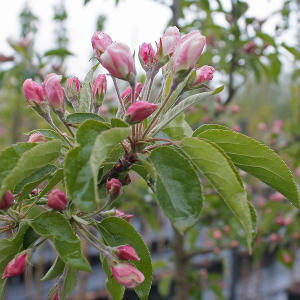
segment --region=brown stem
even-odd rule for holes
[[[173,242],[174,252],[175,274],[176,290],[175,295],[176,293],[175,300],[188,300],[189,296],[189,284],[187,276],[188,274],[188,269],[185,249],[184,248],[184,236],[182,235],[173,227],[174,238]]]
[[[173,2],[170,8],[171,8],[172,12],[172,25],[177,27],[180,28],[178,24],[178,22],[180,15],[180,7],[179,0],[173,0]]]

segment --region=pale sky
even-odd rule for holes
[[[115,0],[93,0],[87,5],[83,7],[83,0],[65,0],[66,7],[68,14],[67,28],[69,35],[69,50],[76,55],[68,60],[68,67],[69,73],[83,77],[90,65],[88,61],[91,55],[92,50],[90,41],[91,37],[95,30],[96,19],[101,14],[106,15],[105,31],[111,36],[113,40],[120,41],[128,44],[132,49],[137,51],[140,44],[144,42],[150,42],[154,45],[156,40],[158,40],[171,16],[170,10],[166,7],[152,0],[120,0],[119,6],[115,6]],[[53,5],[60,3],[60,0],[27,0],[33,11],[40,19],[39,26],[39,32],[37,36],[36,43],[37,48],[41,53],[51,48],[55,41],[54,32],[55,25],[52,20],[53,14]],[[7,37],[18,38],[20,27],[18,17],[20,10],[24,7],[25,0],[0,0],[2,4],[0,11],[0,53],[11,54],[6,41]],[[281,6],[282,0],[248,0],[250,6],[249,15],[254,14],[257,18],[262,18]],[[271,34],[276,23],[279,20],[272,19],[267,29]],[[295,28],[289,34],[284,36],[288,42],[294,38]]]

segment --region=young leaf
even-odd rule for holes
[[[145,281],[138,286],[135,290],[139,297],[143,300],[147,299],[151,288],[152,278],[152,270],[151,257],[149,251],[142,238],[139,234],[134,228],[131,224],[120,218],[114,217],[110,217],[104,219],[97,227],[101,234],[104,240],[108,245],[113,247],[128,244],[132,246],[140,257],[140,261],[132,261],[131,263],[143,273],[145,277]]]
[[[64,171],[66,186],[75,205],[80,209],[84,211],[91,211],[96,207],[97,191],[94,187],[93,175],[91,165],[89,161],[93,145],[97,136],[102,132],[108,129],[108,125],[98,121],[92,120],[86,120],[79,128],[77,134],[77,142],[81,145],[73,149],[69,152],[66,158]]]
[[[77,283],[77,272],[76,268],[68,266],[64,267],[67,268],[66,274],[64,279],[62,296],[62,300],[65,300],[73,291],[76,287]]]
[[[185,138],[181,144],[181,148],[192,161],[203,175],[207,177],[207,178],[233,212],[243,226],[246,233],[249,248],[251,248],[252,232],[252,221],[247,199],[246,193],[244,189],[242,181],[238,173],[230,159],[221,149],[214,144],[198,138]]]
[[[7,190],[14,190],[15,186],[27,177],[31,175],[38,170],[44,166],[58,158],[60,154],[61,144],[59,140],[54,140],[34,146],[33,148],[25,152],[20,158],[15,166],[5,178],[2,183],[0,191],[0,199]]]
[[[174,119],[184,111],[189,108],[189,107],[206,99],[212,95],[213,95],[214,91],[209,91],[211,92],[205,92],[193,95],[188,97],[172,108],[164,114],[161,120],[154,128],[149,134],[154,135],[164,128]]]
[[[41,281],[53,280],[54,279],[63,273],[65,267],[65,263],[63,262],[59,256],[58,255],[55,261],[51,267],[47,272],[41,279]]]
[[[201,133],[210,129],[218,129],[227,130],[231,130],[231,129],[225,126],[220,125],[216,124],[205,124],[201,126],[195,130],[192,136],[195,137],[197,137]]]
[[[175,227],[182,233],[190,227],[194,225],[199,218],[203,200],[201,184],[199,176],[189,160],[180,153],[177,149],[170,147],[161,147],[152,151],[149,159],[152,163],[156,171],[157,175],[155,187],[156,197],[159,204],[165,213],[171,220]]]
[[[200,137],[218,144],[228,155],[236,166],[261,180],[281,193],[294,205],[299,208],[300,206],[298,195],[298,191],[292,175],[288,167],[276,153],[265,145],[243,134],[232,131],[215,129],[211,129],[198,135]]]
[[[193,133],[193,132],[190,126],[185,120],[185,118],[183,114],[180,115],[168,124],[168,126],[163,129],[163,132],[167,134],[170,137],[175,140],[180,140],[184,138],[185,137],[191,137]]]
[[[81,245],[80,241],[74,232],[70,224],[66,218],[60,213],[56,212],[45,212],[37,217],[29,221],[30,226],[40,235],[52,240],[57,251],[59,255],[63,262],[77,269],[90,272],[91,268],[87,260],[82,253]]]
[[[99,65],[99,63],[96,64],[96,65],[92,67],[88,73],[86,75],[83,82],[82,83],[82,87],[80,91],[79,111],[79,112],[86,113],[90,112],[91,104],[91,92],[90,83],[92,86],[93,76],[94,72],[95,72]]]
[[[75,113],[68,115],[66,119],[66,123],[71,124],[80,124],[87,120],[91,120],[90,119],[103,122],[105,121],[103,118],[96,114],[92,113]]]
[[[0,186],[5,178],[11,171],[16,165],[24,152],[25,152],[36,146],[36,144],[32,143],[20,143],[13,145],[0,152]]]
[[[61,181],[62,181],[63,177],[63,169],[58,169],[53,175],[51,178],[42,190],[39,195],[40,198],[46,194],[53,188]]]
[[[14,193],[18,194],[20,193],[21,194],[18,199],[20,200],[24,199],[27,195],[31,193],[33,189],[37,187],[40,183],[46,180],[51,174],[51,173],[55,172],[56,168],[55,166],[51,165],[46,165],[28,177],[27,177],[15,187]]]
[[[99,169],[106,158],[110,150],[122,141],[127,138],[130,133],[130,128],[126,127],[121,128],[112,128],[105,131],[99,134],[96,139],[93,147],[89,161],[91,168],[93,176],[95,193],[96,197],[98,197],[98,173]]]

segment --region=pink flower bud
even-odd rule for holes
[[[47,202],[48,207],[49,207],[55,210],[61,211],[65,209],[67,204],[67,199],[64,192],[58,189],[59,188],[55,188],[49,193],[48,198],[48,204]]]
[[[99,113],[104,116],[108,114],[109,110],[108,111],[108,106],[106,105],[101,105],[99,109]]]
[[[59,296],[57,291],[56,293],[52,299],[53,300],[59,300]]]
[[[284,253],[283,256],[283,261],[288,264],[292,262],[292,258],[290,254],[288,253]]]
[[[106,76],[102,74],[99,74],[93,82],[92,93],[93,99],[97,99],[100,101],[96,101],[100,103],[101,103],[105,94],[106,94],[107,88],[107,83]]]
[[[199,33],[201,32],[197,31],[193,31],[181,38],[174,52],[173,57],[173,69],[174,73],[181,71],[188,71],[195,67],[201,54],[202,54],[206,42],[206,38]]]
[[[258,129],[262,131],[265,131],[267,129],[267,125],[263,122],[260,122],[258,125]]]
[[[154,61],[154,56],[155,54],[151,44],[143,43],[140,47],[139,52],[139,56],[141,63],[143,67],[149,67]]]
[[[38,189],[36,188],[32,190],[31,193],[34,197],[35,196],[38,194]]]
[[[258,208],[259,207],[261,208],[264,207],[266,203],[266,199],[264,197],[260,196],[257,201]]]
[[[120,181],[118,179],[114,178],[113,178],[107,182],[106,185],[106,189],[107,193],[111,195],[113,198],[117,198],[119,196],[121,189],[122,185]]]
[[[275,120],[273,124],[272,131],[273,133],[278,134],[279,134],[283,125],[283,124],[282,120]]]
[[[28,142],[35,143],[41,143],[46,142],[46,140],[45,136],[38,132],[36,132],[32,134],[29,137]]]
[[[232,104],[231,110],[232,114],[235,114],[239,113],[240,109],[239,105],[235,104],[233,106]]]
[[[287,226],[291,224],[292,222],[292,218],[288,217],[284,218],[284,225]]]
[[[280,202],[284,200],[285,199],[285,195],[284,197],[281,193],[277,192],[274,192],[276,193],[271,194],[269,198],[271,200],[269,201],[276,202]]]
[[[17,256],[7,264],[7,265],[2,276],[2,280],[3,279],[10,277],[17,276],[23,273],[25,269],[27,258],[27,253],[24,253],[24,254]]]
[[[8,190],[2,197],[0,201],[0,209],[7,209],[12,205],[14,201],[14,197],[10,190]]]
[[[101,62],[104,67],[109,71],[111,75],[117,78],[131,82],[134,82],[136,73],[135,68],[133,57],[129,48],[126,44],[120,43],[113,43],[107,47],[105,51],[101,56]]]
[[[276,218],[276,223],[280,226],[284,226],[285,224],[284,219],[280,213]]]
[[[116,209],[115,212],[115,216],[121,218],[123,218],[125,221],[130,222],[130,221],[134,216],[135,215],[129,214],[125,214],[123,211],[119,210]]]
[[[230,232],[230,227],[228,225],[224,225],[223,227],[223,231],[227,234],[231,233]]]
[[[141,122],[149,116],[157,109],[158,105],[153,103],[151,103],[144,101],[138,101],[131,104],[126,113],[126,121],[132,124]]]
[[[218,229],[214,228],[216,229],[213,229],[213,238],[218,241],[222,239],[222,232]]]
[[[231,244],[232,247],[235,248],[239,247],[239,243],[240,245],[239,241],[235,240],[233,240]]]
[[[222,104],[215,104],[214,109],[215,107],[215,111],[218,113],[221,113],[226,111],[226,106]]]
[[[93,49],[99,61],[101,56],[108,46],[110,46],[113,42],[110,36],[104,33],[100,32],[95,32],[91,40]]]
[[[270,241],[274,242],[278,242],[282,239],[281,238],[278,234],[275,233],[271,233],[269,237]]]
[[[43,89],[49,103],[55,110],[61,110],[64,104],[64,91],[60,83],[63,76],[52,73],[47,75],[43,83]]]
[[[45,98],[43,88],[36,82],[31,79],[26,79],[23,84],[23,88],[25,96],[25,97],[30,105],[33,105],[34,103],[39,104],[43,103]]]
[[[295,175],[298,177],[300,177],[300,167],[298,167],[295,171]]]
[[[127,288],[135,288],[145,280],[145,278],[143,274],[136,268],[129,264],[125,263],[119,263],[114,266],[112,266],[112,274],[116,281]]]
[[[233,131],[238,132],[242,131],[241,130],[240,126],[236,124],[237,125],[235,125],[232,127]]]
[[[70,77],[72,78],[68,78],[67,81],[67,87],[70,89],[72,89],[73,85],[75,87],[77,92],[79,93],[80,92],[81,84],[79,79],[77,78],[79,77]]]
[[[129,245],[125,245],[117,248],[116,255],[119,259],[124,260],[131,260],[140,261],[140,259],[136,252],[134,248]]]
[[[215,247],[213,250],[216,255],[219,255],[221,251],[221,249],[219,247]]]
[[[213,74],[215,71],[215,69],[211,66],[205,65],[200,68],[196,70],[196,78],[192,85],[195,86],[197,86],[208,81],[212,80],[213,78]]]
[[[249,54],[253,54],[255,51],[256,47],[256,43],[253,41],[251,41],[249,42],[243,46],[243,51]]]
[[[159,49],[158,52],[161,52],[162,56],[164,56],[172,54],[174,51],[176,46],[180,39],[180,34],[179,29],[175,26],[171,27],[168,27],[163,35],[161,39],[161,45],[162,49]]]
[[[129,97],[130,101],[131,101],[132,88],[129,85],[124,91],[121,96],[122,99],[124,99],[128,97]],[[137,99],[142,89],[142,85],[139,81],[139,83],[137,83],[135,93],[135,99]]]

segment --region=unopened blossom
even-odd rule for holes
[[[297,169],[296,167],[295,174],[296,176],[300,177],[300,167],[298,167]]]
[[[239,113],[240,109],[239,105],[235,104],[233,106],[232,104],[231,111],[234,115],[235,114]]]
[[[135,216],[131,214],[126,214],[122,211],[117,209],[115,211],[115,216],[121,218],[123,218],[125,221],[130,222],[130,220]]]
[[[43,89],[39,84],[31,79],[26,79],[23,84],[23,89],[25,96],[25,97],[30,105],[33,105],[34,103],[39,105],[43,103],[45,99],[45,97]]]
[[[92,96],[94,100],[97,105],[100,105],[103,100],[105,93],[106,95],[107,87],[107,82],[106,77],[104,74],[100,74],[94,79],[92,89]]]
[[[131,52],[129,48],[126,44],[120,43],[113,43],[107,47],[103,54],[101,56],[101,62],[104,68],[108,70],[111,75],[117,78],[128,81],[131,83],[135,83],[135,78],[136,72],[133,57]]]
[[[56,110],[60,110],[63,108],[65,96],[64,95],[64,91],[60,83],[62,79],[62,77],[63,76],[52,73],[47,75],[43,83],[43,89],[47,99],[51,107]]]
[[[139,53],[139,57],[142,67],[147,69],[148,68],[153,64],[154,60],[155,53],[150,43],[144,43],[140,46]]]
[[[131,101],[132,95],[132,89],[129,85],[124,91],[121,96],[122,99],[124,99],[128,97]],[[138,82],[135,89],[135,99],[137,99],[142,89],[142,84],[139,82]]]
[[[66,88],[66,93],[67,97],[70,101],[71,102],[77,100],[78,100],[80,94],[81,84],[79,79],[77,78],[79,77],[71,77],[67,79]]]
[[[0,200],[0,209],[8,209],[12,205],[14,201],[14,197],[10,190],[8,190],[2,197]]]
[[[262,122],[261,121],[258,125],[258,129],[262,131],[264,131],[268,128],[267,127],[266,123]]]
[[[283,121],[281,120],[275,120],[273,124],[272,131],[273,133],[278,134],[279,134],[281,130],[283,125]]]
[[[127,122],[131,124],[138,123],[142,122],[144,120],[149,116],[157,109],[158,105],[153,103],[150,103],[146,101],[137,101],[132,104],[131,104],[126,113],[125,117]]]
[[[49,193],[48,198],[48,204],[47,202],[48,207],[49,207],[55,210],[61,211],[65,209],[67,204],[67,200],[66,196],[64,192],[57,188],[55,188]]]
[[[269,198],[271,201],[276,202],[280,202],[284,200],[285,199],[285,195],[284,197],[281,193],[278,192],[274,192],[276,193],[271,194]]]
[[[284,253],[283,256],[283,261],[288,264],[292,262],[292,256],[288,253]]]
[[[134,248],[129,245],[122,245],[124,246],[119,246],[116,251],[116,255],[119,259],[124,260],[129,260],[140,261],[140,259],[136,252]]]
[[[214,228],[216,229],[213,229],[213,238],[218,241],[222,239],[222,232],[218,229]]]
[[[32,134],[29,137],[28,142],[37,143],[41,143],[46,142],[46,140],[45,136],[38,132],[36,132]]]
[[[92,37],[92,41],[91,39],[93,49],[99,61],[101,56],[108,46],[110,46],[113,42],[110,36],[109,35],[102,32],[95,32],[93,36]]]
[[[24,254],[17,256],[7,264],[7,265],[2,276],[2,279],[17,276],[23,273],[25,269],[27,260],[27,253],[24,253]]]
[[[254,54],[255,52],[256,47],[256,43],[253,41],[251,41],[249,42],[242,47],[243,51],[249,54]]]
[[[59,300],[59,296],[57,291],[56,293],[52,299],[53,300]]]
[[[173,62],[173,73],[177,73],[181,71],[187,72],[188,71],[195,67],[203,51],[204,47],[206,43],[206,39],[204,35],[203,37],[198,30],[196,30],[189,33],[182,38],[181,38],[176,47],[172,58]]]
[[[127,288],[135,288],[145,280],[143,273],[141,273],[138,269],[131,265],[127,263],[119,263],[111,267],[112,271],[112,274],[116,281]]]
[[[237,125],[235,125],[232,127],[233,131],[238,132],[242,131],[241,130],[240,126],[236,124]]]
[[[120,193],[122,185],[120,181],[118,179],[114,178],[113,178],[108,181],[107,180],[106,186],[106,190],[109,195],[114,199],[118,197]]]
[[[192,85],[195,86],[197,86],[207,82],[213,79],[213,74],[215,71],[215,69],[211,66],[205,65],[200,68],[196,70],[196,77]]]
[[[173,27],[168,27],[162,37],[161,40],[158,52],[162,52],[162,56],[166,56],[172,54],[174,51],[176,46],[180,39],[180,34],[179,29],[175,26],[171,26]]]

